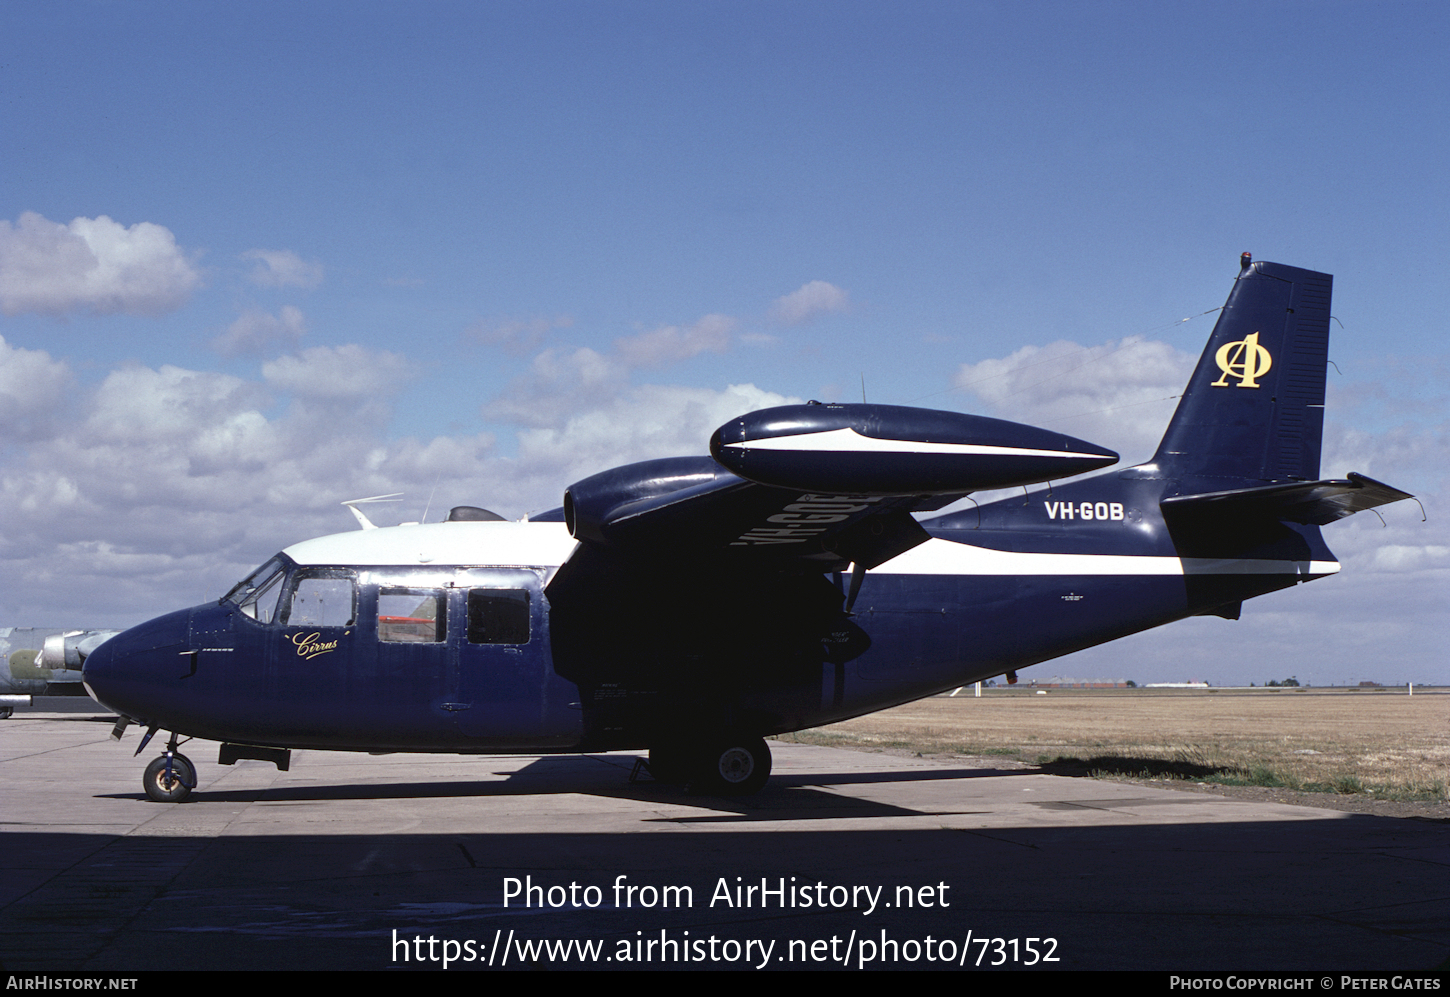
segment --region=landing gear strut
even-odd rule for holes
[[[177,752],[178,737],[173,731],[167,747],[161,756],[155,759],[146,767],[143,777],[143,786],[148,796],[154,801],[178,803],[185,801],[197,784],[195,767],[187,757]]]

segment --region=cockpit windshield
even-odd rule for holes
[[[281,583],[286,573],[286,563],[280,558],[274,557],[233,587],[221,601],[235,603],[243,614],[262,623],[270,623],[274,617]]]

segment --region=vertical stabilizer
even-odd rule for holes
[[[1241,484],[1314,480],[1319,476],[1332,275],[1271,263],[1251,263],[1245,253],[1242,268],[1153,461],[1166,476],[1228,479]]]

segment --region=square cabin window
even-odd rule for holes
[[[378,600],[378,639],[385,642],[442,642],[446,634],[445,613],[446,603],[441,589],[390,588],[380,588]]]
[[[304,575],[295,581],[285,623],[289,626],[306,626],[339,627],[352,625],[355,619],[355,586],[352,578],[335,575]]]
[[[473,588],[468,592],[468,641],[474,644],[527,644],[530,639],[530,606],[528,589],[489,589]]]

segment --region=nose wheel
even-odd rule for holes
[[[180,803],[187,799],[197,784],[196,770],[194,765],[188,758],[177,751],[177,735],[173,733],[167,748],[162,755],[148,764],[143,775],[143,787],[148,797],[157,802],[170,803]]]

